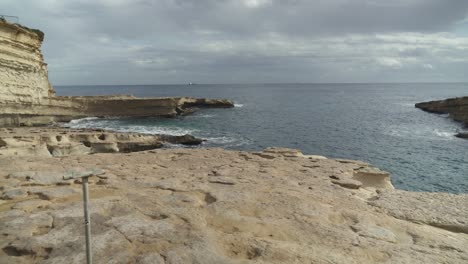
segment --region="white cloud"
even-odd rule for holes
[[[383,57],[379,57],[381,58],[376,58],[377,63],[383,66],[385,66],[393,68],[401,68],[403,65],[401,61],[395,58]]]
[[[270,4],[272,4],[272,0],[243,0],[244,5],[249,8],[256,8],[264,6]]]
[[[431,64],[423,64],[423,68],[431,70],[435,69],[433,68],[435,67]]]

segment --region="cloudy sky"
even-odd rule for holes
[[[423,82],[468,81],[468,0],[86,0],[74,1],[52,0],[0,0],[0,13],[19,16],[21,23],[29,27],[39,28],[46,33],[42,49],[49,67],[49,77],[53,85],[94,84],[158,84],[194,82],[199,83],[345,82]]]

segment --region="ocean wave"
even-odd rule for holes
[[[222,137],[209,137],[204,139],[208,140],[205,143],[209,145],[211,144],[216,145],[220,145],[224,147],[236,147],[250,144],[250,142],[248,139],[240,137],[239,137],[220,136]]]
[[[207,138],[207,139],[209,143],[220,144],[225,144],[232,143],[236,141],[236,138],[223,136],[224,137],[215,137]]]
[[[396,128],[392,128],[383,133],[394,137],[411,138],[432,139],[437,140],[451,140],[455,139],[454,135],[456,134],[455,131],[447,130],[433,129],[429,127],[415,127],[411,126],[411,127],[402,128],[400,127]]]
[[[434,130],[434,132],[437,136],[442,137],[453,138],[453,137],[455,134],[453,132],[445,131]]]
[[[234,107],[236,107],[240,108],[244,106],[243,104],[235,103],[234,102]]]
[[[134,133],[151,134],[164,134],[169,135],[180,136],[188,134],[192,134],[198,130],[176,127],[166,127],[144,126],[137,126],[131,125],[133,126],[117,127],[119,128],[112,127],[106,128],[110,130],[121,132],[130,132]]]
[[[75,119],[70,121],[69,124],[77,124],[85,122],[92,120],[100,119],[97,117],[85,117],[87,118]]]
[[[164,134],[178,136],[195,133],[199,130],[187,128],[166,126],[148,125],[143,125],[123,124],[120,120],[116,119],[105,119],[89,118],[87,119],[81,119],[78,121],[68,123],[63,125],[70,128],[81,129],[100,129],[118,132],[143,133],[141,134]]]

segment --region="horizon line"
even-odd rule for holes
[[[318,85],[328,85],[332,84],[353,85],[359,84],[363,85],[376,84],[468,84],[468,81],[448,81],[446,82],[263,82],[241,83],[194,83],[190,84],[190,82],[184,83],[167,83],[145,84],[64,84],[52,85],[53,87],[58,86],[62,87],[67,86],[172,86],[170,85],[177,86],[184,85],[188,86],[207,85],[292,85],[290,84],[299,85],[311,85],[309,84]]]

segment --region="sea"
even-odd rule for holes
[[[75,128],[99,128],[117,131],[179,135],[189,134],[208,140],[200,147],[222,147],[227,149],[257,151],[273,146],[299,149],[305,154],[315,154],[329,157],[362,160],[391,173],[391,181],[397,189],[416,191],[468,193],[468,140],[454,137],[456,133],[468,130],[459,123],[452,121],[448,116],[428,113],[414,107],[414,103],[468,95],[468,83],[407,83],[403,84],[257,84],[163,85],[55,86],[57,95],[91,95],[130,94],[140,97],[156,97],[183,96],[232,99],[236,106],[231,109],[205,109],[188,116],[173,118],[89,118],[74,120],[64,125]]]

